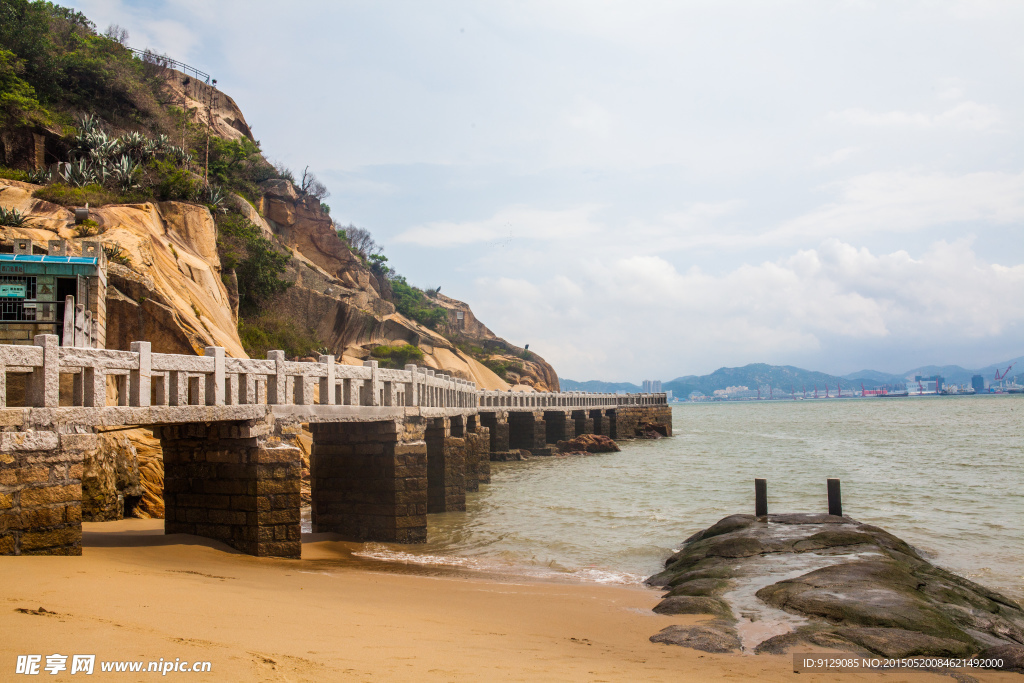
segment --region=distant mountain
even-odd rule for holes
[[[827,386],[832,392],[840,382],[844,388],[859,388],[860,378],[854,381],[820,372],[806,370],[792,366],[778,366],[759,363],[735,368],[721,368],[708,375],[700,376],[685,376],[663,383],[663,389],[671,390],[682,399],[694,391],[699,391],[706,395],[711,395],[715,390],[724,389],[730,386],[746,386],[754,392],[761,386],[767,392],[767,387],[772,387],[775,392],[787,393],[791,392],[802,393],[805,389],[812,393],[816,385],[823,394]],[[866,379],[864,383],[870,382],[874,387],[875,381]]]
[[[603,393],[616,393],[620,392],[633,393],[641,392],[642,386],[630,383],[620,383],[606,382],[594,380],[580,382],[564,378],[558,378],[562,391],[581,391]]]
[[[842,376],[845,379],[858,382],[863,381],[869,381],[882,384],[890,384],[901,383],[905,380],[904,376],[887,373],[871,370],[864,370]]]
[[[695,390],[710,396],[714,391],[732,386],[745,386],[754,392],[760,387],[765,395],[770,386],[776,394],[786,395],[791,391],[801,395],[805,389],[810,393],[817,387],[822,396],[826,389],[833,393],[838,383],[845,389],[873,388],[903,384],[917,375],[926,376],[941,375],[948,384],[970,384],[972,376],[979,374],[985,377],[987,385],[992,382],[997,369],[1002,373],[1010,364],[1015,364],[1010,377],[1024,376],[1024,356],[974,370],[955,365],[943,366],[922,366],[898,375],[867,369],[840,377],[790,366],[780,366],[758,363],[732,368],[723,367],[708,375],[699,376],[693,375],[684,376],[662,383],[663,390],[671,390],[677,398],[684,399]],[[639,392],[642,386],[630,383],[615,383],[596,381],[582,382],[560,378],[562,389],[569,391],[616,392]]]
[[[996,371],[1004,372],[1009,365],[1014,364],[1011,376],[1024,372],[1024,356],[976,369],[969,369],[956,365],[937,366],[933,365],[923,366],[909,370],[901,375],[896,375],[870,370],[865,370],[845,376],[851,380],[855,377],[868,379],[882,383],[890,383],[901,382],[916,376],[926,377],[940,375],[949,383],[956,384],[970,384],[972,376],[981,374],[988,383],[992,382]]]

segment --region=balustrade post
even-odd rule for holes
[[[83,403],[85,407],[106,407],[106,380],[104,371],[100,368],[86,367],[83,370]]]
[[[319,355],[319,362],[326,365],[326,376],[319,379],[319,403],[322,405],[334,405],[335,367],[335,359],[333,355]]]
[[[0,354],[0,408],[6,408],[6,398],[7,394],[6,389],[6,365],[3,356]]]
[[[33,343],[43,349],[43,365],[33,369],[30,381],[31,393],[30,402],[33,407],[59,407],[59,355],[58,337],[54,335],[36,335]]]
[[[379,406],[381,402],[380,390],[378,372],[379,362],[374,360],[368,360],[363,363],[364,367],[369,367],[371,376],[369,381],[368,390],[370,394],[370,401],[368,405],[375,406]]]
[[[267,352],[267,359],[275,362],[276,370],[275,374],[267,377],[267,403],[270,405],[286,405],[288,401],[286,389],[287,385],[284,366],[285,360],[284,352],[280,350],[272,350]]]
[[[410,373],[410,381],[406,386],[406,404],[409,406],[419,406],[417,367],[415,364],[406,364],[404,369]]]
[[[135,407],[149,407],[151,403],[151,381],[152,375],[151,342],[138,341],[130,343],[130,351],[138,354],[139,368],[135,370],[130,370],[129,383],[129,405]]]
[[[223,347],[210,346],[205,348],[204,356],[214,358],[214,371],[205,376],[205,405],[210,406],[220,406],[225,405],[225,353]]]

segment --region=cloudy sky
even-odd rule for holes
[[[1024,353],[1024,41],[1024,3],[975,0],[956,2],[845,1],[639,2],[524,0],[374,2],[226,0],[73,0],[102,29],[114,22],[129,30],[131,46],[152,48],[213,74],[241,107],[268,156],[300,171],[307,164],[329,185],[332,216],[370,229],[408,281],[466,301],[497,334],[542,353],[564,377],[639,382],[758,362],[790,364],[839,374],[869,368],[896,372],[929,363],[980,366]]]

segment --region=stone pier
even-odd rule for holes
[[[524,449],[536,453],[547,454],[547,432],[543,411],[531,411],[529,412],[512,412],[508,413],[509,437],[509,449]]]
[[[594,420],[588,414],[587,410],[574,410],[571,414],[575,430],[575,435],[590,434],[594,434]]]
[[[478,416],[481,425],[488,430],[489,438],[489,452],[499,453],[509,451],[510,447],[510,429],[507,414],[496,412],[480,412]]]
[[[604,409],[594,409],[589,411],[589,417],[593,425],[592,429],[594,434],[606,436],[611,436],[610,431],[610,420]]]
[[[254,555],[298,558],[301,554],[300,501],[301,453],[297,447],[273,433],[273,425],[265,422],[223,423],[208,425],[202,423],[154,428],[161,441],[164,465],[165,533],[191,534],[219,540],[243,552]]]
[[[552,445],[556,444],[560,441],[568,441],[576,436],[575,422],[571,418],[569,412],[560,410],[556,411],[544,411],[544,421],[546,426],[545,433],[545,442]]]
[[[427,513],[465,511],[466,477],[466,442],[462,417],[449,419],[445,418],[434,418],[426,428],[425,437],[427,449]]]
[[[313,440],[310,462],[313,532],[335,532],[350,540],[412,543],[426,541],[427,487],[427,420],[419,418],[365,422],[310,423]]]
[[[96,448],[96,437],[92,434],[60,434],[50,431],[0,433],[0,555],[81,555],[82,528],[81,523],[81,482],[84,454]]]
[[[480,483],[490,483],[490,443],[489,428],[480,426],[477,416],[469,416],[467,420],[465,439],[466,443],[465,458],[465,470],[466,492],[478,491]]]

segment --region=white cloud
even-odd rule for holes
[[[614,367],[617,377],[658,376],[700,368],[713,369],[723,356],[752,361],[792,359],[842,340],[912,346],[938,337],[951,344],[996,336],[1024,323],[1024,265],[1004,266],[981,261],[966,242],[937,242],[916,260],[905,252],[878,254],[832,239],[817,248],[800,250],[778,261],[742,265],[715,276],[695,267],[682,271],[659,256],[627,256],[603,262],[559,255],[560,276],[544,277],[553,259],[541,257],[524,277],[480,277],[476,282],[479,298],[477,313],[517,331],[517,338],[547,357],[564,376],[580,379],[594,378],[594,364]]]
[[[835,184],[840,194],[839,200],[811,211],[765,234],[764,242],[776,242],[783,238],[839,236],[883,231],[893,233],[919,231],[945,224],[971,222],[982,224],[1009,224],[1024,221],[1024,173],[980,172],[958,175],[904,171],[881,171],[861,175]]]
[[[984,130],[997,126],[1002,121],[1002,115],[998,107],[967,101],[958,104],[937,114],[896,110],[885,112],[874,112],[861,108],[855,108],[829,113],[829,119],[857,126],[918,128],[923,129],[951,129]]]
[[[541,210],[518,206],[504,209],[492,217],[481,221],[460,222],[440,221],[413,227],[396,236],[393,241],[398,244],[407,243],[423,246],[438,247],[448,247],[480,243],[485,243],[491,246],[510,246],[517,240],[524,239],[542,241],[577,239],[602,229],[590,219],[597,207],[582,207],[566,210]]]
[[[856,147],[845,147],[836,150],[828,154],[816,156],[813,162],[813,166],[818,167],[825,167],[840,164],[860,152],[860,148]]]

